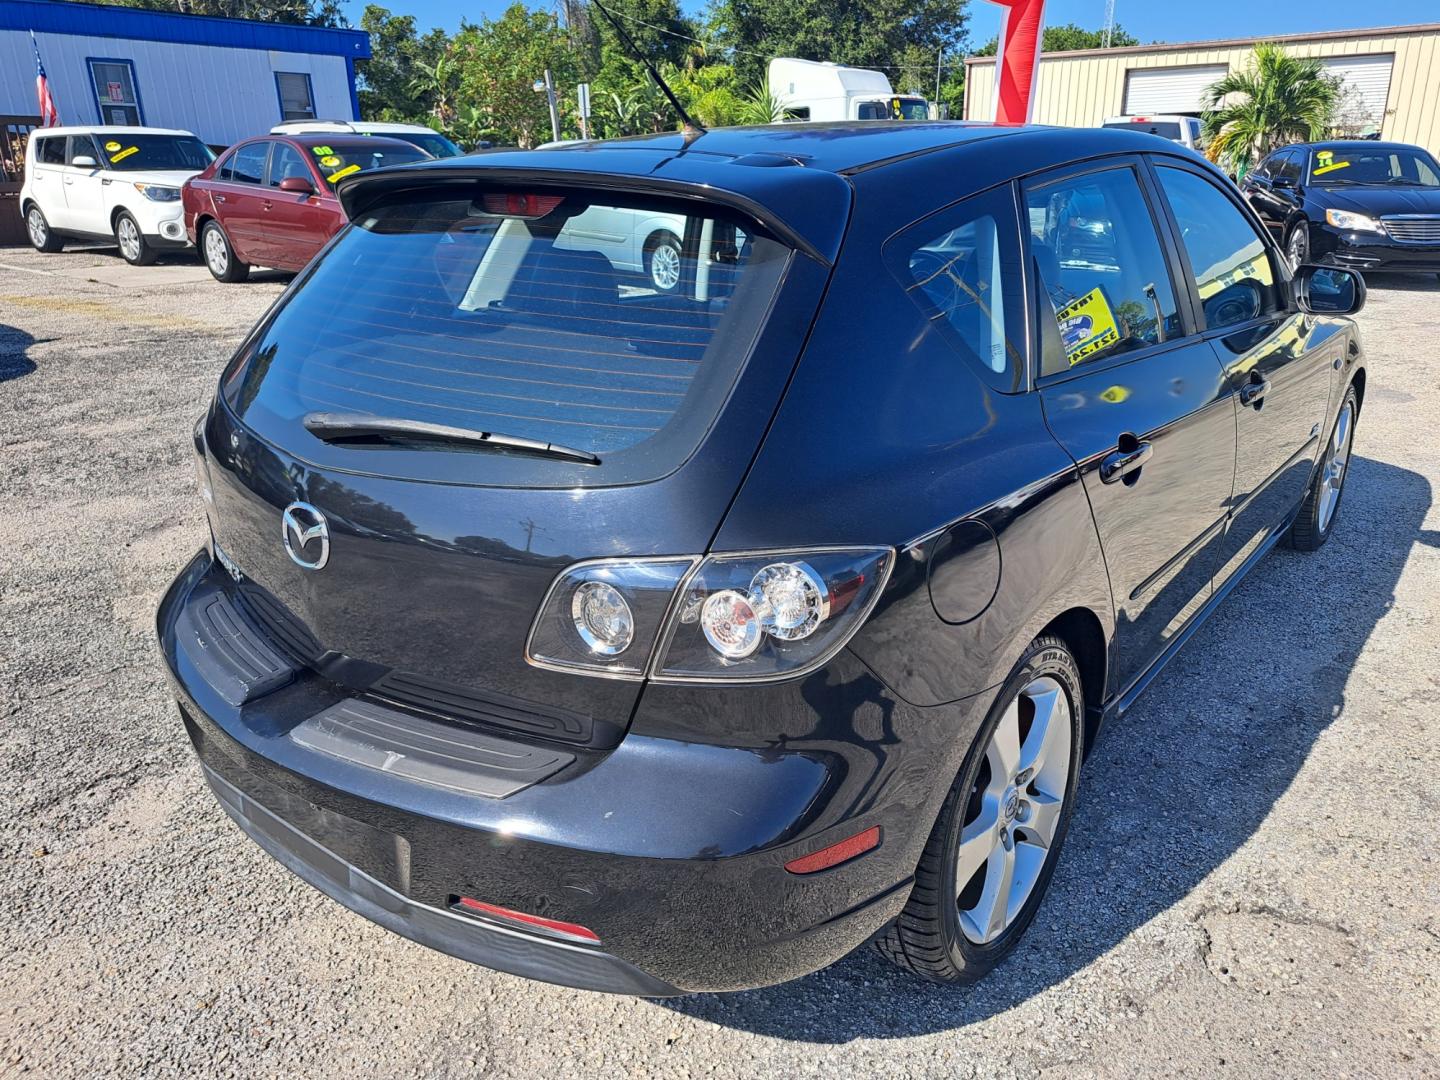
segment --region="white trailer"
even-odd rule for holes
[[[929,118],[929,105],[922,96],[895,94],[887,77],[878,71],[794,58],[773,58],[769,64],[768,79],[771,92],[783,104],[785,122],[861,120],[923,120]]]

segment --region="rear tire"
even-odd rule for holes
[[[127,211],[122,211],[116,219],[114,229],[116,242],[125,261],[131,265],[146,266],[154,263],[158,254],[154,247],[148,243],[135,218]]]
[[[203,259],[215,279],[224,283],[238,283],[247,280],[251,267],[238,259],[222,227],[214,220],[205,223],[200,235],[199,249]]]
[[[1347,391],[1322,457],[1297,517],[1288,533],[1289,545],[1298,550],[1310,552],[1318,550],[1329,539],[1339,515],[1359,408],[1357,391],[1351,386]]]
[[[915,884],[904,911],[875,940],[880,953],[898,965],[928,980],[945,983],[970,983],[980,978],[1013,949],[1037,912],[1052,876],[1072,816],[1084,735],[1084,700],[1078,665],[1062,640],[1046,636],[1033,642],[1019,661],[987,717],[942,808],[916,870]]]
[[[31,204],[26,214],[26,227],[27,235],[33,247],[38,251],[44,253],[58,253],[63,249],[64,241],[52,231],[42,210],[36,205]]]

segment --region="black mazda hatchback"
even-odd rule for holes
[[[652,996],[754,987],[816,971],[870,939],[893,961],[934,981],[973,981],[1015,945],[1040,906],[1071,820],[1084,750],[1278,540],[1317,549],[1335,529],[1366,375],[1354,324],[1365,286],[1351,270],[1290,265],[1224,177],[1181,147],[1135,132],[869,122],[724,130],[462,158],[359,175],[339,189],[351,223],[290,287],[230,360],[193,439],[211,537],[162,599],[157,631],[184,725],[218,801],[252,840],[317,889],[399,934],[488,967],[588,989]],[[676,286],[660,290],[643,271],[646,243],[660,229],[680,238]]]

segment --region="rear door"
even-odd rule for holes
[[[65,186],[71,228],[103,236],[111,231],[105,198],[106,188],[114,182],[99,164],[105,160],[94,138],[89,134],[69,136],[67,148]],[[77,159],[89,158],[94,164],[87,165],[77,164]]]
[[[1155,173],[1184,249],[1187,283],[1196,300],[1199,327],[1226,373],[1226,393],[1235,400],[1238,446],[1233,509],[1217,583],[1222,584],[1297,507],[1308,485],[1345,342],[1326,325],[1292,308],[1278,253],[1223,183],[1202,170],[1173,159],[1157,165]]]
[[[279,268],[298,270],[309,262],[343,223],[343,217],[337,201],[316,175],[302,152],[288,142],[276,141],[270,157],[266,197],[263,203],[263,222],[271,264]],[[280,191],[280,182],[287,178],[300,178],[310,182],[314,190],[309,195]]]
[[[271,140],[257,140],[240,145],[217,171],[211,183],[211,192],[217,216],[239,258],[246,262],[269,265],[272,254],[264,224],[264,205],[268,197],[265,181]]]
[[[1147,169],[1139,158],[1125,158],[1032,180],[1024,185],[1039,321],[1041,395],[1050,430],[1079,465],[1110,574],[1117,621],[1114,667],[1118,687],[1129,687],[1210,596],[1232,489],[1236,447],[1234,407],[1223,371],[1210,345],[1197,335],[1178,263],[1156,208]]]
[[[71,227],[65,187],[67,151],[67,137],[51,135],[45,136],[38,133],[31,136],[35,146],[33,164],[31,172],[31,195],[39,205],[52,229],[67,229]]]

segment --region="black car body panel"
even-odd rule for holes
[[[1440,165],[1421,148],[1406,144],[1365,141],[1298,144],[1275,152],[1246,177],[1241,188],[1259,215],[1283,240],[1296,228],[1304,228],[1308,237],[1309,261],[1348,267],[1363,271],[1440,273]],[[1397,184],[1391,182],[1355,183],[1342,171],[1317,175],[1317,154],[1386,154],[1415,155],[1428,164],[1424,183]],[[1326,219],[1328,210],[1343,211],[1381,221],[1383,229],[1342,228]],[[1345,181],[1341,183],[1323,181],[1325,176]]]
[[[782,127],[654,137],[541,152],[502,152],[364,175],[339,191],[358,224],[387,204],[478,182],[635,192],[675,204],[718,204],[795,250],[747,361],[694,451],[658,475],[627,483],[592,482],[574,461],[513,462],[459,453],[430,464],[305,439],[262,440],[222,391],[196,435],[211,487],[212,540],[172,585],[157,614],[159,640],[186,729],[225,808],[263,847],[322,890],[403,935],[492,967],[587,988],[646,994],[746,988],[791,979],[840,958],[899,913],[939,806],[1021,650],[1043,631],[1063,635],[1080,662],[1092,723],[1124,706],[1292,518],[1360,356],[1351,323],[1297,310],[1277,250],[1255,243],[1288,299],[1282,309],[1220,329],[1205,325],[1215,300],[1198,289],[1163,197],[1157,166],[1186,171],[1224,193],[1223,178],[1186,151],[1142,134],[910,123]],[[843,647],[797,677],[723,685],[601,678],[527,662],[527,634],[558,573],[587,559],[807,550],[837,546],[894,549],[878,602]],[[1059,346],[1025,193],[1059,179],[1121,169],[1149,204],[1178,303],[1161,342],[1086,366],[1039,367]],[[984,198],[1016,252],[1004,272],[1008,346],[1020,361],[1004,378],[967,360],[906,276],[905,250]],[[438,724],[485,734],[484,754],[541,764],[517,779],[445,787],[297,736],[315,717],[356,702],[391,713],[399,738],[432,739]],[[298,501],[323,510],[331,525],[328,566],[310,573],[287,555],[281,511]],[[589,929],[589,944],[456,913],[459,896]],[[785,864],[878,826],[874,850],[812,875]],[[1130,436],[1153,445],[1139,477],[1112,484],[1111,464]],[[245,371],[275,312],[242,347],[230,375]],[[528,483],[525,472],[553,469],[566,483]],[[1111,240],[1094,232],[1089,258]]]

